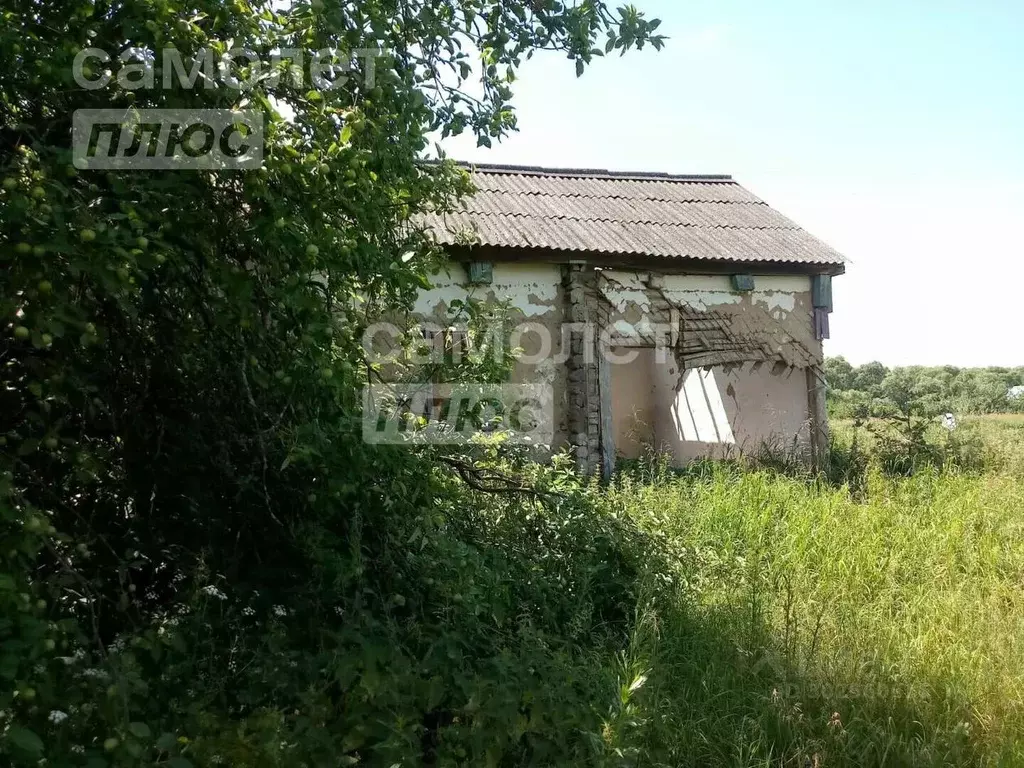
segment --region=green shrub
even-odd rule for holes
[[[494,3],[372,2],[46,2],[6,0],[0,34],[0,764],[19,766],[279,766],[523,761],[577,762],[594,750],[586,734],[598,727],[590,702],[613,694],[614,674],[598,663],[628,631],[631,551],[615,528],[593,534],[602,561],[567,556],[557,530],[537,530],[557,556],[490,543],[477,499],[443,473],[434,455],[362,442],[361,391],[379,371],[367,362],[361,336],[369,324],[405,312],[444,256],[418,223],[427,212],[445,212],[469,189],[468,175],[450,162],[422,163],[429,140],[468,131],[486,146],[515,128],[509,85],[520,62],[540,47],[563,51],[580,71],[603,51],[663,44],[656,25],[631,6]],[[262,169],[235,172],[108,170],[74,165],[71,123],[79,109],[253,109],[266,120]],[[251,88],[163,85],[164,51],[177,50],[185,60],[235,47],[271,58],[282,49],[302,48],[301,76],[261,77]],[[152,53],[157,87],[136,88],[131,74],[94,90],[76,87],[74,58],[87,47],[105,48],[116,71],[123,48]],[[313,51],[385,48],[373,82],[356,70],[337,88],[314,88]],[[550,517],[589,542],[578,504]],[[474,71],[461,44],[486,53],[487,65]],[[468,77],[484,82],[479,98],[464,97]],[[574,620],[580,643],[562,632]]]

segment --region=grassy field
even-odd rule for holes
[[[662,765],[1024,765],[1024,417],[976,419],[962,427],[961,437],[984,453],[981,471],[930,470],[895,480],[869,468],[863,493],[776,475],[721,466],[682,476],[651,468],[622,478],[611,493],[610,504],[637,523],[652,541],[650,598],[642,603],[629,649],[621,661],[630,721],[608,723],[608,739],[625,735]]]

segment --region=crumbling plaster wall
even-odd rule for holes
[[[645,447],[670,451],[679,465],[700,456],[726,456],[740,451],[755,452],[764,445],[806,453],[810,441],[807,368],[821,364],[822,350],[813,329],[810,277],[756,275],[754,292],[735,292],[727,275],[677,275],[621,270],[596,270],[580,265],[495,262],[491,285],[472,286],[462,265],[455,263],[431,278],[432,287],[419,293],[414,309],[414,319],[444,325],[454,300],[509,301],[515,320],[528,330],[514,339],[526,352],[513,371],[513,382],[548,384],[554,416],[555,446],[572,446],[584,471],[596,471],[606,431],[611,433],[616,453],[636,457]],[[592,339],[566,333],[569,324],[585,322],[612,344],[614,354],[603,357]],[[601,386],[607,389],[611,402],[601,409]]]
[[[635,457],[645,447],[671,452],[679,465],[699,457],[756,452],[766,447],[808,457],[811,439],[807,368],[821,364],[822,349],[813,329],[810,278],[801,276],[755,276],[755,290],[744,294],[733,290],[728,276],[690,275],[661,275],[638,272],[604,271],[597,277],[603,315],[598,321],[612,330],[613,360],[629,360],[629,351],[641,353],[632,362],[611,364],[611,408],[617,453]],[[670,349],[660,352],[649,347],[669,343]]]
[[[485,303],[508,301],[512,309],[510,319],[518,331],[503,337],[506,344],[519,346],[523,351],[523,357],[514,365],[511,383],[543,384],[549,391],[554,419],[555,445],[563,445],[568,439],[566,399],[566,368],[564,364],[562,325],[565,313],[565,299],[560,265],[538,263],[493,263],[492,282],[488,285],[472,285],[462,264],[452,262],[441,272],[430,277],[431,288],[419,292],[413,310],[413,320],[442,326],[452,318],[452,301],[471,299]]]

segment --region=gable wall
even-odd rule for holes
[[[616,362],[614,353],[607,368],[612,434],[617,451],[628,456],[637,455],[643,446],[670,451],[679,465],[699,456],[758,451],[762,445],[783,446],[805,456],[810,442],[807,370],[821,363],[822,350],[813,330],[810,277],[793,275],[756,275],[753,293],[735,293],[727,275],[663,275],[630,270],[579,270],[585,281],[586,313],[598,336],[605,327],[614,351],[639,353],[635,360]],[[549,388],[554,415],[556,446],[571,443],[584,454],[597,455],[595,440],[576,433],[589,431],[599,420],[599,403],[583,388],[585,412],[574,420],[573,409],[580,396],[571,380],[573,366],[567,326],[574,318],[564,266],[555,264],[494,262],[491,286],[472,286],[459,263],[432,278],[433,287],[421,293],[414,308],[417,317],[443,322],[453,299],[508,300],[515,308],[515,315],[528,329],[513,340],[527,352],[513,373],[513,382],[541,382]],[[659,334],[666,338],[676,329],[671,350],[653,350]],[[596,366],[581,374],[589,387],[599,379]]]

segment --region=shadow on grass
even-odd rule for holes
[[[724,574],[642,532],[634,532],[633,546],[645,553],[647,586],[635,588],[642,606],[631,625],[628,654],[647,674],[631,701],[631,716],[636,725],[627,740],[632,749],[629,765],[831,766],[1024,764],[1024,746],[997,728],[983,734],[975,705],[954,681],[915,678],[885,661],[885,647],[866,652],[848,660],[833,655],[824,660],[820,630],[823,616],[800,616],[784,583],[771,583],[743,568]],[[678,469],[639,461],[623,469],[636,484],[737,480],[751,469],[747,461],[707,461]],[[841,654],[842,637],[831,634],[829,654]],[[794,476],[783,469],[761,468],[788,477]],[[803,473],[797,479],[821,483]]]
[[[918,703],[911,702],[912,692],[887,677],[885,671],[864,663],[856,686],[829,681],[812,663],[797,663],[783,643],[756,614],[758,608],[749,605],[732,608],[699,609],[683,606],[672,608],[659,617],[659,637],[646,690],[641,698],[643,731],[636,736],[652,765],[819,766],[867,766],[976,765],[987,761],[1009,764],[1021,756],[1011,744],[1001,746],[1005,754],[991,754],[1001,745],[987,745],[973,736],[971,702],[958,697],[939,681],[918,681],[915,686]],[[920,688],[932,691],[932,700],[921,704]]]

